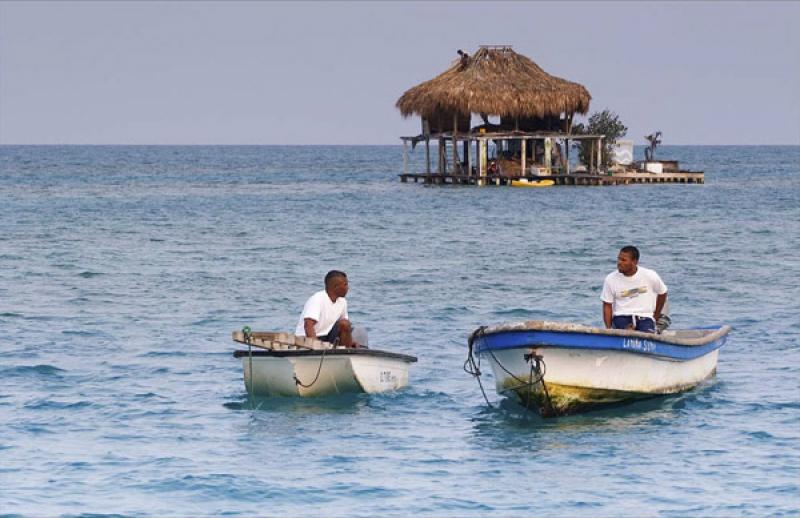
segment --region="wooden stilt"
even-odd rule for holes
[[[403,140],[403,170],[404,174],[408,174],[408,142],[405,140]]]
[[[454,174],[458,174],[461,170],[459,157],[458,156],[458,148],[457,144],[458,132],[458,114],[456,111],[453,116],[453,122],[452,145],[452,153],[453,165],[452,169]]]
[[[551,173],[551,157],[552,145],[550,137],[544,137],[544,164],[545,170],[549,176]]]
[[[596,161],[598,173],[600,172],[600,167],[602,163],[602,154],[603,142],[603,138],[602,136],[598,139],[597,144],[597,156]]]
[[[488,147],[486,139],[480,139],[477,141],[478,147],[478,174],[477,185],[481,186],[485,185],[485,181],[487,169],[487,159]]]
[[[430,174],[431,172],[430,153],[430,139],[427,135],[425,141],[425,148],[426,170],[426,174]]]
[[[445,141],[443,137],[438,138],[438,174],[443,175],[445,172]]]
[[[471,151],[471,140],[468,136],[464,142],[464,152],[466,164],[466,169],[467,169],[466,173],[467,177],[472,175]]]

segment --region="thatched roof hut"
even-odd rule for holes
[[[460,52],[461,58],[457,60],[443,73],[406,91],[395,104],[405,118],[417,114],[426,119],[440,118],[443,113],[467,115],[474,113],[521,119],[528,118],[558,117],[563,113],[570,115],[574,113],[586,114],[592,97],[584,86],[548,74],[530,59],[513,51],[510,47],[482,46],[472,57]]]

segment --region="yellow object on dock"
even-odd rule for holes
[[[552,186],[555,184],[554,180],[548,179],[540,180],[536,180],[520,179],[518,180],[512,180],[510,184],[514,187],[547,187]]]

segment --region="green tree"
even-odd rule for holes
[[[628,129],[620,120],[617,114],[607,109],[602,111],[593,113],[588,119],[586,126],[582,123],[573,124],[572,133],[584,135],[592,134],[605,136],[602,154],[602,164],[607,166],[610,162],[611,151],[617,140],[626,135]],[[580,161],[585,164],[590,164],[591,143],[582,141],[573,143],[578,151]]]

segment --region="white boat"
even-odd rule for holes
[[[321,396],[348,393],[378,393],[400,389],[408,384],[408,365],[417,361],[416,357],[392,352],[363,348],[346,348],[318,340],[284,333],[260,332],[246,333],[237,330],[233,335],[233,340],[248,345],[248,350],[236,350],[233,356],[242,360],[245,386],[249,394],[256,396]]]
[[[725,344],[731,326],[665,331],[660,335],[629,330],[600,329],[576,324],[544,321],[527,321],[478,328],[469,339],[470,351],[468,361],[472,361],[473,373],[480,374],[479,362],[475,362],[473,352],[481,359],[488,360],[494,373],[497,392],[502,395],[515,394],[523,404],[536,407],[543,416],[564,415],[611,403],[680,392],[691,388],[715,374],[720,346]]]

